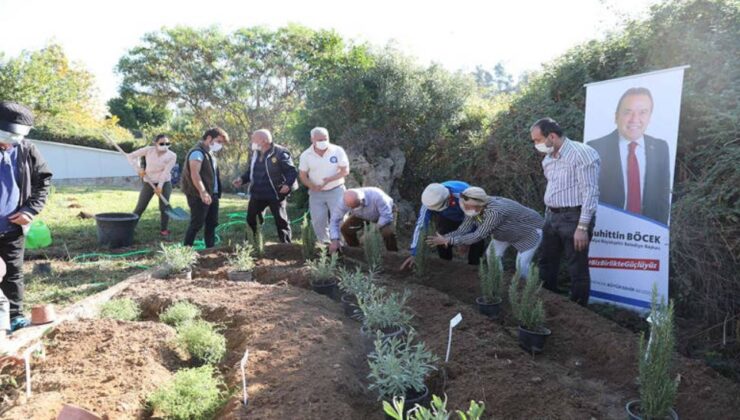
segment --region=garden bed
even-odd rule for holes
[[[147,418],[145,398],[157,385],[188,364],[173,348],[174,330],[155,321],[162,310],[176,301],[189,300],[201,307],[203,319],[222,325],[227,341],[227,357],[217,366],[232,393],[217,418],[383,418],[375,394],[366,390],[368,369],[359,336],[359,323],[344,316],[340,304],[310,291],[309,276],[298,245],[270,244],[263,259],[259,259],[253,275],[257,282],[237,283],[226,280],[228,249],[204,252],[191,280],[152,280],[136,283],[120,294],[138,301],[146,321],[128,322],[99,320],[65,323],[50,333],[46,360],[34,366],[34,396],[28,404],[3,413],[3,418],[48,418],[67,401],[113,418]],[[477,269],[464,264],[431,258],[423,281],[397,270],[403,257],[386,254],[384,272],[379,281],[391,290],[410,289],[409,305],[414,314],[413,325],[419,336],[435,354],[444,357],[449,319],[460,311],[464,320],[454,332],[451,362],[432,375],[428,384],[434,394],[447,394],[450,408],[466,408],[470,399],[485,401],[487,418],[624,418],[624,404],[637,396],[637,335],[557,295],[543,292],[548,316],[546,324],[554,331],[544,353],[533,358],[517,345],[515,322],[507,316],[508,307],[498,322],[478,314],[473,303],[478,293]],[[682,418],[732,418],[740,409],[740,387],[699,362],[679,357],[676,369],[682,376],[676,408]],[[239,361],[247,347],[250,352],[248,369],[250,402],[246,410],[241,404]],[[347,262],[362,260],[362,250],[350,250]]]

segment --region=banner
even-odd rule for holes
[[[659,296],[668,297],[670,203],[674,171],[684,70],[687,66],[658,71],[594,83],[587,85],[584,136],[584,141],[599,153],[601,163],[599,181],[600,195],[593,238],[590,246],[589,259],[591,282],[591,301],[611,303],[641,311],[649,310],[653,284],[657,285]]]

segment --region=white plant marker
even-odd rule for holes
[[[247,348],[242,359],[241,358],[240,366],[242,375],[243,383],[243,404],[246,408],[248,404],[247,382],[246,375],[246,366],[248,359],[249,352]]]
[[[34,351],[40,351],[42,359],[45,358],[45,349],[41,341],[28,348],[23,354],[24,363],[26,380],[26,397],[29,398],[31,397],[31,374],[30,359]]]
[[[462,317],[461,313],[458,313],[457,315],[450,320],[448,343],[445,361],[447,363],[449,360],[450,352],[451,348],[452,332],[453,328],[454,328],[462,321]]]

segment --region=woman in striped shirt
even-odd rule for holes
[[[491,236],[492,240],[486,253],[491,252],[491,248],[500,260],[508,246],[513,246],[518,252],[516,264],[518,270],[523,278],[527,278],[530,264],[542,238],[543,218],[534,210],[524,206],[517,202],[506,198],[490,196],[480,187],[470,187],[460,194],[462,208],[466,216],[459,228],[453,232],[443,235],[429,236],[427,244],[442,246],[469,245]]]

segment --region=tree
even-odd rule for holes
[[[124,87],[120,90],[119,97],[108,100],[108,106],[110,113],[119,119],[119,125],[130,130],[140,132],[145,129],[159,127],[165,125],[171,117],[171,112],[163,105],[154,100],[152,97],[144,94],[138,94]]]

